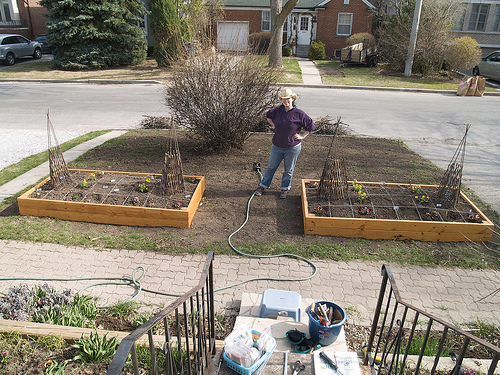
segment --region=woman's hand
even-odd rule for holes
[[[307,131],[305,131],[301,134],[303,135],[296,133],[298,134],[295,134],[293,138],[296,140],[302,140],[306,138],[306,136],[310,133]]]

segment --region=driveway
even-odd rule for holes
[[[51,61],[53,58],[52,54],[46,54],[41,56],[43,57],[40,59],[34,59],[30,57],[24,57],[16,60],[16,62],[14,65],[30,63],[34,62],[45,61]],[[0,64],[0,70],[3,69],[8,68],[9,66],[4,64]]]

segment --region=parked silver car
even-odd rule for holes
[[[48,43],[46,35],[37,35],[34,40],[40,43],[42,47],[42,50],[43,54],[52,54],[54,47]]]
[[[473,75],[480,75],[490,79],[492,79],[500,82],[500,51],[494,51],[486,57],[481,60],[478,65],[473,68]]]
[[[42,56],[42,47],[40,43],[35,41],[31,41],[23,36],[16,34],[0,34],[0,61],[2,61],[8,65],[13,65],[16,59],[23,57],[30,56],[35,59],[40,59]]]

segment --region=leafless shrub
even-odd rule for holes
[[[265,118],[262,118],[261,120],[256,123],[252,130],[252,132],[256,132],[266,133],[271,132],[271,128],[269,124]]]
[[[437,73],[442,66],[447,46],[451,38],[452,27],[457,7],[455,2],[451,0],[429,0],[423,3],[413,61],[413,72],[426,75]],[[383,60],[388,63],[390,68],[395,71],[403,72],[405,68],[412,25],[415,2],[411,0],[403,0],[396,3],[396,14],[385,17],[383,25],[378,30],[378,49]]]
[[[265,59],[252,55],[241,56],[226,54],[214,53],[209,50],[176,63],[173,67],[173,78],[170,84],[166,87],[165,94],[166,103],[170,107],[180,126],[192,130],[201,141],[206,149],[213,151],[222,151],[234,148],[241,148],[250,135],[253,129],[264,117],[265,111],[276,104],[277,95],[279,88],[275,86],[279,76],[279,71],[269,68],[265,64]]]
[[[339,136],[344,135],[348,135],[351,133],[348,129],[348,125],[338,120],[335,122],[328,116],[320,117],[314,120],[316,127],[314,134],[327,135],[331,135],[335,134],[335,131],[338,125],[338,129],[337,133]]]
[[[142,128],[147,129],[167,129],[169,128],[170,120],[168,117],[160,116],[155,116],[143,115],[144,119],[140,122],[139,126]]]

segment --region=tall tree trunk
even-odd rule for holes
[[[283,8],[282,5],[282,0],[270,0],[271,16],[271,38],[269,50],[269,66],[280,68],[282,67],[282,44],[283,26],[285,21],[299,1],[300,0],[289,0]]]

